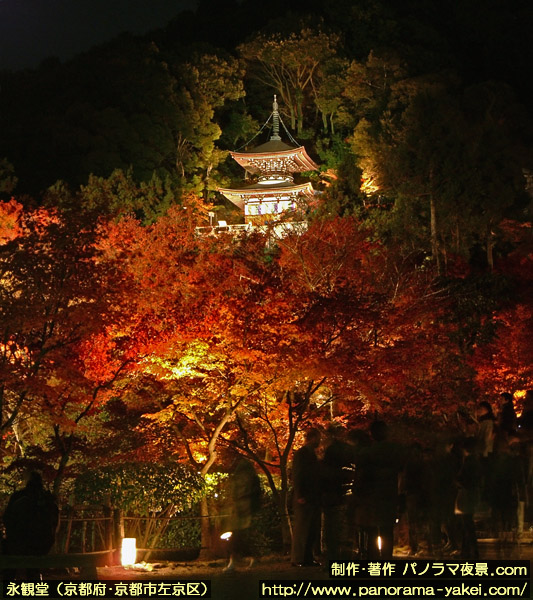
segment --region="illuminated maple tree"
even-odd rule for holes
[[[476,380],[482,394],[490,398],[504,392],[515,392],[533,388],[533,337],[531,333],[533,329],[533,250],[531,242],[531,224],[507,220],[501,227],[505,232],[508,242],[513,244],[513,251],[497,263],[497,274],[504,277],[511,293],[505,302],[496,307],[486,319],[486,324],[492,335],[476,344],[471,363],[476,372]]]
[[[113,339],[112,332],[121,319],[121,297],[125,297],[126,285],[116,277],[116,272],[101,261],[95,242],[96,220],[87,214],[83,216],[46,209],[25,209],[17,202],[0,204],[0,282],[1,308],[0,399],[1,431],[4,438],[4,452],[8,446],[22,457],[31,446],[53,447],[50,437],[55,440],[57,485],[71,452],[76,427],[83,418],[93,413],[105,400],[107,391],[131,358],[118,349],[121,342]]]
[[[264,472],[282,516],[287,514],[292,451],[301,441],[302,430],[309,425],[325,426],[333,420],[351,426],[369,421],[377,412],[387,418],[410,417],[436,423],[449,417],[472,391],[472,367],[465,362],[477,338],[466,344],[469,323],[453,313],[461,296],[450,280],[441,280],[420,257],[391,252],[352,216],[313,218],[305,232],[288,232],[282,239],[258,230],[242,235],[201,236],[195,227],[205,221],[209,205],[192,195],[147,226],[127,215],[115,221],[79,219],[72,214],[42,209],[26,210],[14,201],[3,205],[0,220],[3,309],[2,386],[5,431],[30,438],[54,461],[58,482],[73,460],[92,461],[101,439],[108,452],[106,461],[184,461],[207,481],[214,471],[229,467],[231,450],[249,457]],[[105,415],[109,422],[120,403],[122,431],[112,448],[113,423],[104,424],[97,417],[109,402]],[[524,295],[511,309],[505,333],[522,308]],[[476,356],[478,373],[488,373],[480,353]],[[202,516],[210,516],[208,498],[203,498]],[[204,545],[211,534],[207,517],[204,522]]]

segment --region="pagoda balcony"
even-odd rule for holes
[[[296,221],[276,221],[269,219],[268,221],[240,224],[225,224],[221,225],[222,221],[216,226],[204,226],[196,227],[195,231],[198,236],[214,236],[226,234],[230,234],[236,237],[255,231],[275,238],[282,238],[290,232],[304,233],[308,228],[308,224],[306,220]]]
[[[219,221],[217,225],[209,226],[204,226],[196,227],[196,233],[200,235],[217,235],[226,233],[230,233],[234,235],[238,234],[242,234],[250,231],[253,229],[253,225],[251,223],[237,224],[228,224],[224,221]]]

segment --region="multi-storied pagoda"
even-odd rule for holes
[[[302,200],[309,199],[313,196],[314,192],[311,182],[295,184],[293,174],[319,169],[303,147],[296,144],[292,146],[281,141],[280,132],[280,119],[276,97],[274,96],[272,119],[272,134],[269,141],[248,151],[240,152],[231,152],[231,156],[243,167],[254,182],[241,188],[219,189],[221,193],[244,212],[245,224],[262,225],[269,221],[275,221],[286,215],[296,212]]]

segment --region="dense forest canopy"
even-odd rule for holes
[[[63,63],[51,57],[34,70],[0,72],[0,422],[4,463],[47,462],[56,485],[106,456],[108,461],[177,460],[205,477],[236,451],[254,460],[266,476],[282,508],[288,495],[287,464],[304,425],[336,420],[353,427],[380,413],[408,426],[421,421],[435,428],[461,429],[475,399],[533,388],[532,117],[530,64],[531,2],[462,0],[390,2],[386,0],[273,2],[204,0],[195,12],[180,13],[168,26],[145,36],[125,35]],[[252,140],[271,112],[273,93],[278,97],[282,119],[319,165],[319,172],[309,174],[318,193],[308,208],[309,229],[274,242],[258,231],[242,238],[197,236],[195,227],[206,224],[210,210],[232,223],[243,219],[216,190],[242,181],[243,173],[228,154]]]
[[[165,28],[139,38],[126,34],[65,63],[49,57],[35,70],[1,73],[0,120],[0,156],[9,159],[19,179],[19,193],[40,193],[60,179],[75,187],[86,183],[90,174],[107,178],[115,169],[131,170],[136,181],[148,181],[155,172],[162,179],[169,177],[183,187],[212,192],[215,180],[238,176],[224,160],[224,151],[245,143],[269,114],[272,93],[277,91],[292,131],[325,163],[339,161],[341,141],[348,139],[362,119],[370,119],[374,126],[391,113],[405,109],[410,95],[435,87],[458,102],[466,90],[489,84],[494,88],[486,103],[513,102],[523,107],[523,116],[509,107],[506,119],[526,139],[512,139],[529,147],[529,111],[532,86],[528,73],[531,51],[527,40],[532,11],[528,2],[404,2],[371,1],[326,3],[318,0],[308,2],[273,2],[263,6],[251,1],[202,1],[196,12],[182,12]]]

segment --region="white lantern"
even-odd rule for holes
[[[122,538],[121,559],[121,564],[124,566],[132,565],[136,563],[136,538]]]

